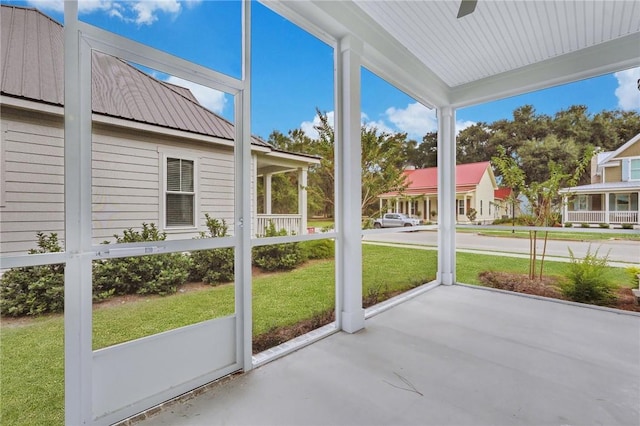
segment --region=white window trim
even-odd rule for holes
[[[199,158],[195,153],[187,151],[176,151],[159,148],[158,151],[160,153],[159,176],[159,216],[160,228],[163,232],[172,233],[178,233],[187,231],[192,232],[198,230],[200,218],[200,187],[199,168],[200,170]],[[175,158],[185,160],[192,161],[194,165],[194,226],[175,226],[169,227],[166,223],[166,202],[167,184],[166,180],[167,158]]]

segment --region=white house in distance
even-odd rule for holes
[[[639,208],[640,188],[640,134],[638,134],[614,151],[597,153],[591,160],[591,184],[561,189],[560,193],[564,195],[563,222],[598,224],[602,223],[619,225],[626,224],[640,225],[640,212]]]
[[[504,215],[509,215],[509,207],[504,201],[507,195],[503,189],[498,188],[491,165],[489,161],[456,165],[456,217],[458,223],[470,223],[467,214],[474,208],[476,212],[475,222],[489,222]],[[379,196],[381,212],[397,212],[419,217],[424,221],[437,221],[437,167],[419,169],[409,168],[404,171],[406,187],[403,191],[392,191]]]
[[[99,243],[129,228],[140,228],[143,222],[156,224],[170,239],[194,237],[205,228],[205,212],[214,218],[233,222],[234,160],[234,125],[202,106],[189,89],[164,82],[117,58],[94,51],[92,55],[92,195],[93,241]],[[36,232],[55,232],[64,237],[63,26],[37,10],[2,5],[1,97],[0,204],[0,253],[23,253],[35,247]],[[252,140],[252,231],[259,236],[271,219],[277,228],[300,234],[306,231],[306,176],[309,166],[320,163],[317,157],[280,151],[255,136]],[[283,215],[270,215],[270,175],[295,171],[298,175],[298,211]],[[264,214],[257,215],[256,182],[264,178],[266,192]]]

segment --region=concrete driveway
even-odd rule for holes
[[[616,240],[606,240],[594,242],[547,240],[547,256],[569,258],[569,246],[577,257],[584,257],[590,247],[592,252],[598,249],[601,256],[609,253],[609,261],[635,264],[640,263],[640,242],[636,241]],[[485,252],[489,254],[514,253],[525,255],[529,253],[529,240],[525,238],[517,238],[486,236],[468,232],[457,232],[456,237],[456,244],[458,249]],[[368,234],[362,239],[365,241],[400,244],[413,244],[437,247],[437,231],[433,231],[401,232],[374,234]],[[537,246],[538,254],[543,250],[543,240],[539,238]]]

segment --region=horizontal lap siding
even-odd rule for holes
[[[93,229],[92,234],[95,244],[107,240],[114,242],[113,234],[122,235],[124,230],[131,228],[140,230],[143,222],[159,225],[159,165],[157,145],[152,138],[144,138],[120,131],[114,132],[105,129],[101,129],[93,135],[92,166],[93,181],[92,192],[92,211]]]
[[[201,230],[206,229],[206,220],[203,214],[207,213],[213,218],[220,220],[224,219],[229,228],[228,233],[233,234],[234,202],[234,172],[235,166],[233,152],[228,149],[210,149],[202,154],[199,161],[200,171],[199,175],[200,203],[200,216],[199,221]]]
[[[36,249],[37,232],[56,233],[63,244],[64,236],[64,133],[62,120],[22,112],[19,117],[12,110],[3,108],[2,115],[3,129],[7,129],[2,138],[3,159],[0,167],[4,168],[2,186],[5,203],[0,209],[0,252],[22,254],[31,249]]]
[[[143,222],[160,224],[160,197],[164,197],[160,180],[161,151],[167,149],[177,153],[185,152],[185,156],[198,158],[199,171],[197,196],[200,209],[198,215],[199,230],[206,230],[205,213],[216,219],[225,219],[232,233],[234,213],[234,158],[232,150],[207,144],[195,144],[142,132],[137,133],[95,125],[92,147],[92,237],[95,245],[107,240],[114,242],[113,234],[121,235],[128,228],[140,229]],[[64,241],[64,133],[62,119],[48,119],[43,116],[3,109],[2,123],[7,123],[8,130],[3,137],[4,194],[5,206],[0,208],[0,253],[23,253],[32,248],[36,248],[36,232],[58,233],[60,240]],[[191,238],[198,233],[190,230],[181,232],[168,231],[167,239]]]
[[[160,183],[161,151],[171,152],[170,156],[180,157],[183,152],[186,158],[197,158],[199,167],[198,187],[197,194],[199,207],[198,231],[206,230],[205,212],[215,219],[223,219],[232,226],[234,207],[234,159],[232,150],[201,144],[187,143],[146,134],[132,138],[131,135],[101,130],[94,136],[93,153],[93,237],[96,244],[105,240],[113,241],[113,234],[122,235],[123,230],[129,228],[140,229],[143,222],[160,225],[160,197],[164,197],[162,181]],[[167,230],[167,239],[190,239],[198,234],[193,230]]]

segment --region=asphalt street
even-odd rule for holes
[[[592,253],[597,249],[600,256],[609,254],[609,260],[613,262],[640,263],[640,241],[616,240],[612,239],[592,242],[557,240],[548,240],[546,254],[555,257],[569,257],[569,247],[576,257],[583,257],[589,249]],[[456,235],[456,248],[491,253],[506,253],[529,254],[529,243],[528,238],[514,238],[478,235],[477,233],[459,232]],[[416,232],[399,232],[375,234],[366,234],[362,240],[366,241],[386,243],[437,246],[437,231],[418,231]],[[537,251],[541,253],[543,246],[543,239],[538,238]]]

